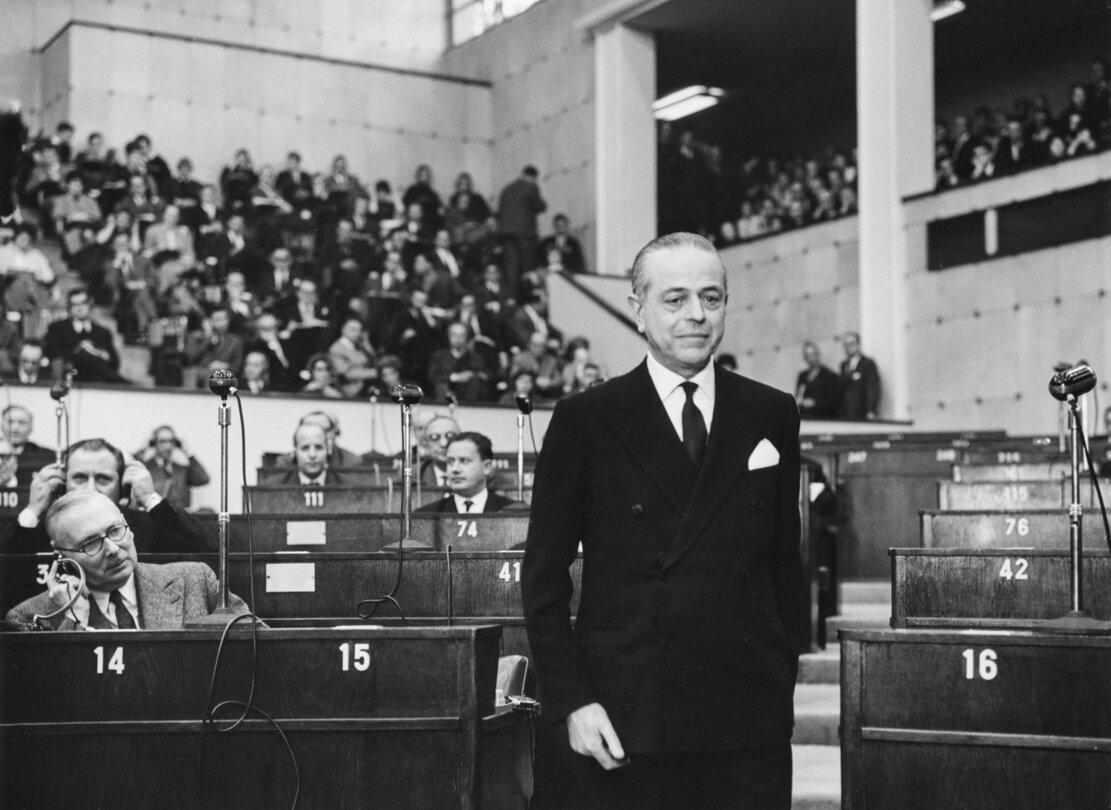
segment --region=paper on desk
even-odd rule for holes
[[[286,545],[324,545],[327,541],[326,521],[287,521],[286,528]]]
[[[267,563],[266,568],[266,592],[271,593],[315,592],[315,563]]]

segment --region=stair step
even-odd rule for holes
[[[874,603],[890,603],[891,597],[891,585],[889,580],[848,580],[842,582],[840,586],[840,598],[842,606],[849,604]]]
[[[839,810],[841,806],[841,789],[840,748],[835,746],[793,744],[793,791],[792,810]]]
[[[840,719],[840,687],[836,684],[801,684],[796,687],[794,700],[795,716],[795,726],[793,740],[796,744],[810,745],[839,746],[838,728]]]
[[[801,684],[838,684],[840,672],[840,646],[836,643],[830,643],[824,650],[800,656],[798,677],[797,682]]]

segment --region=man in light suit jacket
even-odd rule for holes
[[[201,563],[181,562],[162,565],[139,563],[132,532],[118,508],[106,495],[90,490],[69,492],[52,505],[46,516],[47,533],[55,553],[80,565],[85,573],[85,586],[66,611],[57,613],[69,603],[81,582],[70,573],[62,573],[56,560],[47,574],[47,591],[21,603],[7,613],[6,622],[9,629],[97,630],[122,629],[164,630],[182,629],[186,621],[210,614],[218,605],[219,587],[211,568]],[[229,594],[229,607],[236,613],[249,611],[245,603],[233,594]],[[54,613],[59,614],[36,622],[35,617]]]
[[[565,720],[578,765],[601,794],[593,807],[790,808],[794,684],[802,635],[799,488],[799,413],[791,395],[716,367],[711,359],[722,338],[727,297],[725,269],[713,246],[701,236],[680,233],[659,237],[640,251],[633,265],[632,311],[649,345],[648,359],[629,373],[557,402],[538,460],[521,582],[525,622],[547,718]],[[568,571],[582,543],[581,601],[575,624],[571,624],[572,579]]]
[[[447,478],[448,492],[445,497],[421,507],[415,511],[422,512],[457,514],[487,513],[516,508],[527,509],[524,504],[489,490],[486,485],[493,472],[494,455],[491,440],[480,432],[460,432],[447,445]]]

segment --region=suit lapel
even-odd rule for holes
[[[730,372],[717,368],[714,414],[706,452],[697,480],[676,539],[669,550],[664,566],[671,565],[684,554],[714,517],[733,488],[738,478],[747,473],[747,459],[760,439],[761,415],[752,409],[752,403],[744,393],[741,379]]]
[[[619,419],[615,421],[619,440],[642,467],[677,511],[682,513],[687,507],[695,479],[695,468],[675,430],[652,383],[645,360],[627,376],[627,383],[619,402]]]
[[[140,616],[140,625],[147,630],[181,629],[183,621],[184,580],[179,577],[165,575],[162,569],[158,566],[141,563],[136,566],[135,577]]]

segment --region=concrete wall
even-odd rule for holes
[[[550,232],[551,215],[562,210],[570,217],[572,228],[583,244],[589,266],[594,267],[594,97],[593,46],[577,33],[572,23],[596,3],[589,0],[552,0],[540,3],[520,15],[445,54],[441,64],[446,72],[486,78],[493,83],[492,94],[491,185],[479,189],[495,199],[503,186],[516,177],[525,164],[535,164],[541,172],[541,190],[550,207],[541,220],[541,233]]]

